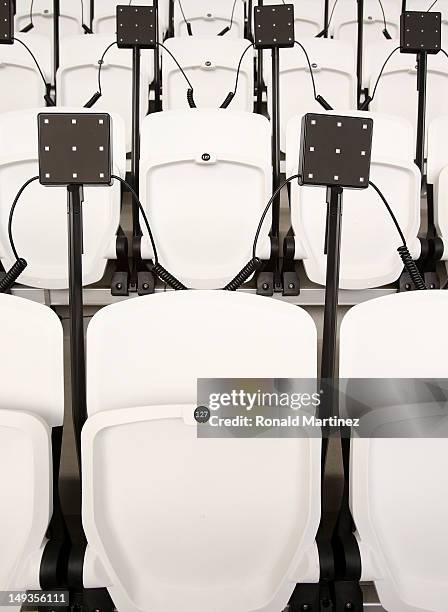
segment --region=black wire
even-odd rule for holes
[[[430,6],[427,10],[426,12],[429,12],[437,2],[439,0],[434,0]]]
[[[372,101],[375,95],[378,84],[383,72],[386,65],[392,56],[396,51],[400,50],[400,49],[399,45],[398,47],[394,48],[389,55],[383,64],[381,69],[379,73],[373,89],[371,99],[370,101]]]
[[[182,0],[178,0],[178,4],[181,11],[182,16],[184,20],[185,24],[187,24],[189,23],[186,18],[181,1]]]
[[[13,239],[12,228],[12,224],[14,212],[20,197],[29,184],[39,179],[39,176],[35,176],[25,182],[19,190],[16,195],[10,210],[8,224],[8,235],[11,248],[15,258],[18,260],[20,259],[16,249],[15,244]]]
[[[117,44],[116,40],[110,44],[108,46],[103,53],[99,61],[98,62],[99,66],[98,71],[98,91],[102,96],[101,79],[101,73],[102,67],[104,60],[105,57],[110,48]]]
[[[30,19],[30,23],[34,28],[33,17],[33,12],[34,0],[31,0],[30,5],[30,10],[29,15]]]
[[[239,78],[242,62],[243,60],[245,55],[250,48],[254,47],[254,46],[253,42],[246,47],[239,60],[236,76],[234,89],[232,94],[236,95],[237,90],[238,86]]]
[[[390,206],[385,197],[379,188],[373,182],[369,180],[369,185],[371,185],[380,197],[388,211],[393,221],[402,241],[403,245],[407,246],[405,237],[397,220]]]
[[[314,95],[315,100],[317,97],[316,86],[315,84],[314,73],[310,60],[309,56],[305,48],[301,43],[296,40],[294,42],[300,47],[305,55],[309,68],[311,77]]]
[[[237,0],[234,0],[233,6],[232,9],[230,23],[229,28],[229,32],[231,28],[232,28],[234,20],[234,14],[236,6],[236,4]],[[283,1],[284,3],[284,0]]]
[[[175,57],[171,51],[163,44],[159,42],[156,42],[156,46],[157,45],[163,48],[171,57],[181,72],[184,78],[192,90],[194,89],[188,77],[176,58]]]
[[[378,0],[378,2],[380,6],[382,13],[383,16],[384,30],[387,31],[387,23],[385,14],[384,7],[381,0]]]
[[[338,2],[338,0],[335,0],[335,1],[332,8],[329,19],[327,25],[326,30],[327,34],[331,23],[336,6]]]
[[[148,232],[152,247],[154,256],[154,261],[157,266],[158,262],[158,255],[157,250],[153,236],[146,213],[142,205],[138,195],[131,185],[124,179],[116,175],[111,174],[111,178],[112,178],[117,180],[129,190],[134,200],[137,204],[139,208],[141,214],[143,218]]]
[[[24,42],[17,38],[13,37],[13,40],[20,43],[27,51],[31,56],[36,66],[45,85],[46,88],[47,86],[47,82],[44,75],[42,70],[35,56],[31,50]]]
[[[282,183],[277,187],[265,208],[262,215],[256,232],[254,241],[253,245],[252,256],[253,260],[256,260],[256,249],[260,233],[265,219],[268,212],[274,201],[280,192],[283,188],[285,186],[293,180],[298,179],[300,175],[296,174],[288,178]]]

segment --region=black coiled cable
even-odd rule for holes
[[[417,289],[422,290],[426,290],[427,288],[423,279],[406,245],[401,245],[397,250],[410,277]]]
[[[5,293],[9,291],[20,275],[24,271],[27,266],[26,260],[22,258],[18,258],[14,264],[11,268],[0,281],[0,293]]]
[[[150,266],[151,271],[155,273],[159,278],[161,280],[176,290],[188,290],[188,288],[184,285],[175,277],[159,263],[157,263]]]
[[[231,291],[235,291],[241,286],[259,269],[261,262],[258,258],[250,260],[242,269],[224,288],[224,290]]]
[[[197,108],[194,99],[194,93],[192,88],[188,88],[187,91],[187,100],[190,108]]]

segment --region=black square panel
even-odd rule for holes
[[[117,46],[120,48],[138,48],[145,49],[156,48],[157,37],[156,18],[156,9],[152,6],[139,6],[117,5]]]
[[[0,44],[13,44],[14,30],[13,24],[14,22],[14,9],[12,0],[0,0]]]
[[[97,185],[111,185],[112,162],[111,157],[111,122],[109,114],[91,113],[39,113],[38,119],[39,177],[40,183],[44,185],[61,185],[74,184]]]
[[[261,49],[293,47],[295,38],[294,25],[294,4],[266,5],[254,8],[254,22],[255,26],[254,39],[255,48]]]
[[[441,48],[441,12],[407,11],[401,14],[400,21],[400,51],[403,53],[417,53],[423,51],[431,54],[435,54],[439,52]]]
[[[309,113],[303,116],[300,148],[299,165],[300,184],[310,185],[333,186],[337,185],[342,187],[362,189],[367,188],[369,183],[373,121],[368,118]]]

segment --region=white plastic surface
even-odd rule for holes
[[[13,236],[19,255],[27,260],[28,266],[20,277],[20,284],[51,289],[68,288],[67,237],[67,193],[65,187],[44,187],[36,180],[23,192],[16,209],[13,221]],[[89,112],[88,109],[77,109],[45,108],[0,115],[0,257],[4,268],[9,269],[15,261],[10,247],[7,230],[10,209],[14,198],[20,188],[29,178],[38,175],[37,116],[38,112]],[[116,184],[111,187],[85,187],[84,192],[83,217],[84,230],[83,283],[87,285],[102,279],[110,251],[110,244],[118,227],[120,214],[120,186]],[[124,126],[118,116],[112,116],[115,173],[124,177],[125,166]]]
[[[298,39],[308,52],[314,74],[317,94],[322,95],[333,108],[341,112],[356,108],[356,75],[355,54],[352,46],[346,42],[319,38]],[[280,107],[281,129],[281,149],[285,152],[286,142],[286,127],[291,117],[309,112],[324,112],[322,107],[314,98],[311,76],[305,54],[300,46],[296,45],[292,48],[282,49],[280,55]],[[268,88],[268,103],[272,106],[270,62],[265,62],[265,78]]]
[[[82,4],[80,0],[60,0],[60,6],[59,29],[61,38],[82,33]],[[51,42],[53,39],[53,0],[33,0],[32,11],[34,28],[30,32],[40,34],[46,36]],[[15,30],[19,31],[30,24],[30,12],[32,0],[20,0],[17,6],[17,10],[15,20]],[[83,0],[86,9],[84,17],[85,24],[88,21],[87,0]]]
[[[0,45],[0,88],[2,93],[0,97],[0,112],[4,112],[40,106],[45,104],[44,97],[46,90],[45,84],[32,57],[20,42],[15,41],[13,45]],[[48,83],[51,67],[51,50],[50,43],[46,37],[36,34],[25,34],[15,33],[16,38],[24,42],[35,56]]]
[[[448,134],[448,116],[441,116],[431,122],[428,129],[428,147],[427,170],[427,179],[429,184],[433,184],[434,188],[433,192],[434,198],[434,218],[436,226],[438,230],[438,235],[443,238],[448,235],[448,210],[446,204],[448,193],[448,153],[446,145]],[[446,259],[446,247],[443,258]]]
[[[189,79],[193,87],[195,102],[198,108],[219,108],[229,93],[234,91],[238,66],[243,53],[252,44],[248,40],[223,37],[216,37],[205,39],[193,36],[172,38],[165,41],[165,45],[177,60]],[[163,106],[164,110],[168,110],[189,108],[187,100],[187,90],[189,86],[178,67],[169,54],[162,51]],[[241,64],[237,92],[228,109],[253,112],[254,103],[254,52],[250,48],[245,54]]]
[[[315,558],[314,540],[320,515],[320,439],[247,439],[197,440],[192,412],[196,403],[196,381],[198,377],[315,377],[316,371],[317,332],[311,317],[300,308],[258,296],[214,291],[165,292],[103,308],[90,322],[87,341],[89,418],[83,432],[83,522],[90,549],[107,574],[110,593],[118,609],[125,611],[173,612],[181,608],[186,612],[277,612],[285,607],[297,580],[319,578],[309,572],[309,561]],[[279,329],[288,334],[288,343],[279,343]]]
[[[362,547],[369,552],[378,568],[375,583],[382,606],[390,612],[443,612],[446,608],[446,597],[448,590],[448,532],[445,519],[448,513],[447,474],[443,468],[446,458],[446,439],[358,439],[352,441],[351,470],[351,506]],[[411,293],[392,295],[365,302],[352,308],[342,321],[340,333],[340,377],[448,378],[445,350],[448,337],[445,323],[448,304],[448,293],[444,291],[417,291]],[[425,326],[416,325],[423,313],[425,320]],[[428,351],[428,338],[437,338]]]
[[[185,18],[191,25],[193,36],[207,37],[216,36],[225,28],[231,26],[231,30],[224,35],[228,37],[239,38],[244,38],[244,4],[243,0],[236,0],[232,24],[232,13],[234,0],[181,0],[181,2]],[[174,7],[174,30],[175,36],[188,36],[186,25],[178,0],[176,0]]]
[[[337,39],[349,41],[356,49],[357,41],[357,3],[350,0],[339,0],[335,9],[333,17],[330,24],[330,35]],[[383,34],[384,26],[384,21],[380,3],[376,0],[365,0],[364,5],[363,26],[363,38],[364,44],[377,41],[387,41]],[[401,11],[401,0],[386,0],[382,3],[385,13],[387,29],[392,38],[399,38],[399,19]]]
[[[263,211],[271,195],[271,135],[269,121],[260,115],[226,109],[210,110],[193,109],[184,111],[168,111],[147,116],[141,126],[141,168],[140,194],[156,242],[160,263],[189,288],[222,288],[251,260],[254,237]],[[261,259],[269,257],[270,243],[268,236],[271,218],[268,213],[260,235],[257,253]],[[209,162],[202,159],[203,154],[210,156]]]
[[[372,187],[364,190],[344,190],[343,203],[340,286],[344,289],[362,289],[381,286],[396,281],[404,267],[396,249],[402,244],[399,235],[383,203]],[[412,253],[419,254],[417,236],[420,225],[420,174],[413,161],[412,154],[413,131],[410,125],[402,118],[349,111],[350,116],[372,117],[374,122],[373,132],[372,161],[370,178],[384,194],[396,216]],[[321,285],[325,285],[326,261],[324,249],[326,218],[326,189],[322,187],[300,187],[294,180],[291,185],[291,217],[297,245],[296,256],[303,258],[307,275],[312,281]],[[300,117],[294,117],[288,125],[287,140],[287,176],[297,174],[300,138]]]
[[[387,63],[378,85],[374,99],[370,105],[371,111],[391,114],[406,118],[416,129],[417,115],[418,94],[416,86],[417,80],[416,59],[415,55],[401,53],[397,50]],[[435,55],[428,55],[427,95],[426,117],[427,125],[435,118],[446,114],[446,106],[444,101],[448,95],[448,58],[442,53]],[[366,83],[371,93],[384,62],[392,50],[399,45],[399,39],[366,46],[365,73]]]
[[[57,74],[58,106],[82,107],[98,89],[98,62],[106,49],[117,38],[113,35],[107,34],[93,34],[95,35],[69,37],[62,40],[61,45],[60,67]],[[127,49],[118,49],[115,44],[107,51],[101,71],[101,80],[102,96],[92,108],[91,112],[103,111],[119,115],[126,124],[126,150],[130,152],[132,135],[132,51]],[[148,110],[148,94],[149,84],[153,78],[153,52],[143,51],[142,55],[140,77],[140,119],[142,120]]]
[[[57,315],[50,309],[34,302],[6,294],[0,294],[0,318],[2,325],[0,348],[1,377],[0,394],[0,488],[2,492],[2,502],[0,506],[0,591],[36,588],[37,573],[32,560],[39,558],[52,510],[52,480],[51,427],[62,425],[64,410],[63,361],[63,330]]]

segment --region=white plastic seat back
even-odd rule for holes
[[[447,475],[443,468],[446,458],[446,439],[389,439],[374,438],[352,440],[351,471],[351,506],[363,555],[371,574],[362,579],[374,580],[382,606],[394,612],[441,612],[445,609],[448,586],[448,534],[446,518],[448,512]],[[410,293],[392,295],[365,302],[352,308],[342,321],[340,336],[340,376],[344,378],[447,378],[446,345],[448,338],[445,322],[448,303],[448,293],[444,291],[417,291]],[[428,351],[428,338],[436,339]],[[422,320],[422,312],[426,323],[420,326],[415,323]]]
[[[0,293],[0,319],[2,326],[0,349],[0,361],[2,365],[2,383],[0,387],[0,485],[4,492],[0,506],[0,591],[34,589],[39,588],[39,567],[47,530],[52,512],[52,482],[51,427],[62,426],[64,407],[63,368],[63,338],[62,327],[56,315],[48,308],[30,301]]]
[[[398,51],[389,59],[378,85],[374,99],[369,106],[372,111],[386,113],[404,117],[415,127],[417,124],[417,116],[418,94],[416,86],[417,80],[416,57],[410,54],[403,54]],[[427,125],[436,117],[446,114],[446,106],[444,102],[448,93],[448,58],[440,53],[436,55],[428,55],[427,96],[426,117]],[[366,80],[371,93],[381,68],[388,55],[395,47],[399,46],[399,41],[395,40],[367,46],[366,51]]]
[[[350,0],[339,0],[334,12],[329,28],[331,36],[339,40],[345,40],[356,47],[357,43],[357,3]],[[363,35],[363,40],[364,44],[377,41],[387,41],[383,34],[384,26],[384,19],[380,4],[377,0],[367,0],[364,2]],[[399,21],[401,10],[401,0],[387,0],[382,3],[384,8],[386,20],[387,29],[392,39],[399,38]]]
[[[147,116],[142,125],[142,134],[140,195],[153,232],[161,264],[190,288],[223,288],[252,258],[252,250],[255,234],[263,211],[272,193],[271,155],[270,150],[271,134],[268,119],[259,115],[227,109],[209,110],[192,109],[185,111],[168,111]],[[261,259],[269,258],[270,250],[269,232],[272,215],[267,214],[260,236],[257,253]],[[145,256],[153,257],[151,249]]]
[[[323,29],[324,11],[324,3],[317,0],[291,0],[286,3],[294,5],[294,22],[295,38],[301,41],[304,38],[310,38],[314,37]],[[264,4],[272,5],[279,4],[283,4],[283,0],[270,0]],[[254,5],[258,4],[255,1]]]
[[[234,0],[179,0],[175,0],[174,13],[174,30],[175,36],[188,36],[186,21],[191,25],[193,36],[206,37],[216,36],[225,28],[230,27],[230,30],[224,35],[228,37],[239,38],[244,38],[244,4],[243,0],[236,0],[235,5],[235,9],[233,11]],[[180,6],[181,2],[183,13]]]
[[[431,122],[428,129],[427,150],[427,181],[434,186],[434,219],[439,235],[445,242],[444,237],[448,236],[448,210],[446,204],[448,193],[448,154],[446,146],[448,135],[448,116],[444,115],[437,118]],[[443,259],[446,259],[446,251]]]
[[[192,414],[196,401],[197,377],[259,378],[264,377],[316,377],[317,334],[313,321],[303,309],[258,296],[220,291],[166,292],[105,308],[93,318],[88,329],[88,402],[89,418],[83,432],[83,522],[88,541],[87,565],[106,581],[116,608],[130,612],[149,608],[154,612],[173,612],[180,607],[186,612],[277,612],[285,608],[296,581],[316,581],[319,573],[314,541],[320,512],[320,438],[290,439],[198,439]],[[287,346],[279,347],[279,330],[288,336]],[[265,529],[275,521],[276,529]],[[165,342],[168,327],[171,341]],[[112,341],[111,330],[118,334]]]
[[[355,56],[352,46],[345,42],[326,39],[309,38],[299,40],[307,51],[314,72],[317,94],[322,95],[333,108],[341,112],[356,108],[356,79]],[[299,46],[295,44],[295,48],[281,49],[280,60],[280,106],[281,128],[281,149],[285,152],[286,140],[286,127],[291,117],[308,112],[319,112],[323,111],[322,107],[314,98],[311,76],[305,54]],[[268,98],[270,107],[272,106],[270,65],[266,62],[265,69],[265,77],[268,87]]]
[[[343,203],[340,286],[345,289],[362,289],[381,286],[399,279],[403,266],[397,250],[401,243],[398,233],[383,203],[372,187],[364,190],[344,190]],[[372,161],[370,178],[384,194],[399,222],[411,253],[418,256],[419,248],[417,237],[420,225],[420,174],[413,161],[413,129],[404,119],[389,116],[350,111],[349,116],[373,117],[373,129]],[[295,180],[291,185],[291,219],[296,238],[296,257],[303,260],[307,276],[314,282],[324,286],[326,275],[326,257],[324,253],[326,218],[326,187],[300,187]],[[301,118],[295,116],[288,125],[286,162],[288,176],[297,173],[300,140]]]
[[[17,10],[15,18],[15,28],[17,32],[30,24],[30,14],[32,5],[32,21],[35,27],[30,31],[46,36],[49,40],[53,41],[53,0],[21,0],[17,5]],[[60,0],[59,32],[61,38],[82,33],[82,5],[81,0]],[[84,0],[85,10],[84,20],[86,24],[89,16],[87,9],[89,3]]]
[[[98,89],[98,62],[109,45],[116,40],[115,36],[104,34],[71,37],[61,40],[61,61],[57,76],[58,106],[82,107]],[[91,110],[96,112],[100,110],[120,115],[126,125],[126,143],[127,151],[131,150],[132,130],[132,51],[127,49],[118,49],[115,45],[108,50],[101,71],[101,80],[102,96]],[[152,55],[145,51],[142,53],[140,89],[140,115],[142,120],[148,110],[149,84],[153,77]]]
[[[45,104],[44,99],[46,92],[45,84],[33,59],[26,49],[16,40],[13,45],[0,45],[0,86],[2,93],[0,97],[0,112],[4,112],[40,106]],[[51,51],[50,44],[46,37],[35,34],[22,34],[16,33],[15,37],[25,43],[35,55],[48,83],[51,67]]]
[[[116,34],[116,6],[122,4],[129,4],[129,2],[123,2],[123,0],[95,0],[94,13],[94,17],[92,27],[94,33],[109,34]],[[167,27],[168,11],[168,3],[164,0],[159,0],[159,32],[160,40],[162,40],[163,34]],[[132,6],[145,6],[153,4],[152,0],[132,0]]]
[[[172,38],[165,41],[165,45],[177,60],[193,85],[195,102],[198,108],[219,108],[229,93],[234,91],[238,66],[243,53],[251,43],[247,40],[222,37],[216,37],[205,39],[192,36]],[[188,85],[180,70],[168,53],[162,51],[163,69],[162,75],[163,87],[163,106],[164,110],[188,108],[187,94]],[[254,83],[253,50],[249,49],[245,54],[241,63],[237,92],[229,106],[232,110],[253,111]]]
[[[62,289],[68,287],[67,191],[65,187],[45,187],[35,180],[23,193],[16,207],[13,222],[13,237],[19,255],[27,260],[28,266],[18,279],[21,284],[50,289]],[[30,178],[38,175],[38,143],[37,116],[39,112],[88,112],[88,109],[38,109],[0,114],[0,259],[6,270],[15,262],[8,238],[8,218],[13,200],[22,185]],[[115,236],[120,216],[120,186],[115,184],[111,187],[85,187],[83,210],[83,247],[83,284],[88,285],[102,279],[108,258],[115,258]],[[114,173],[124,177],[125,171],[124,126],[118,116],[112,116],[114,157]]]

